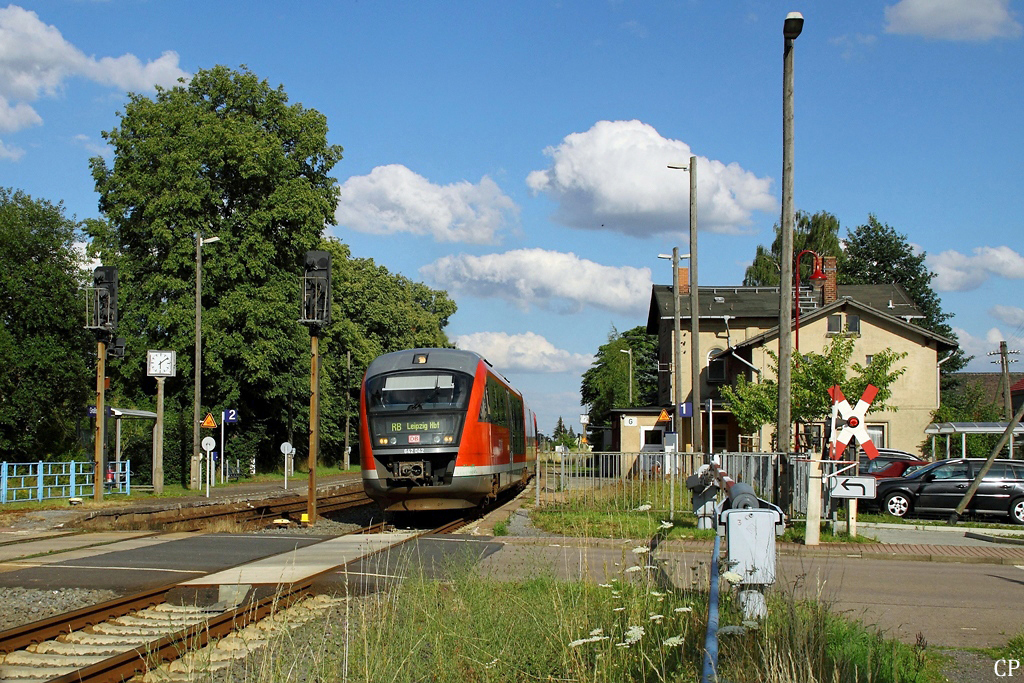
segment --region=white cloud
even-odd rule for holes
[[[952,327],[956,335],[961,349],[965,355],[974,357],[965,370],[973,372],[994,372],[988,353],[998,349],[1000,341],[1007,339],[998,328],[991,328],[986,334],[984,338],[972,335],[962,328]]]
[[[996,38],[1015,38],[1021,36],[1022,28],[1009,10],[1009,0],[901,0],[895,4],[885,8],[886,32],[895,34],[914,35],[935,39],[958,41],[984,41]]]
[[[634,121],[598,121],[588,132],[568,134],[558,146],[548,147],[544,152],[553,162],[551,168],[530,172],[526,182],[534,192],[546,194],[559,204],[554,217],[564,224],[580,229],[609,230],[635,236],[674,232],[689,232],[689,180],[686,171],[668,169],[668,165],[687,165],[692,151],[685,142],[663,138],[650,124]],[[729,164],[701,157],[697,161],[697,210],[700,229],[726,233],[737,233],[750,223],[752,211],[775,211],[778,203],[770,193],[771,179],[758,177],[734,163]]]
[[[1024,326],[1024,308],[1015,306],[999,305],[995,305],[987,311],[993,317],[1007,324],[1015,326]]]
[[[642,268],[605,266],[571,254],[534,248],[480,256],[460,255],[446,256],[421,268],[420,272],[444,288],[477,297],[505,299],[525,311],[533,305],[548,309],[575,312],[589,306],[620,313],[643,316],[649,302],[652,283],[650,268]]]
[[[76,76],[124,89],[152,91],[156,85],[171,86],[180,78],[188,78],[188,74],[178,67],[178,54],[168,51],[156,60],[143,64],[135,55],[127,54],[117,57],[103,57],[99,59],[87,55],[65,40],[58,29],[41,21],[36,13],[12,5],[0,9],[0,129],[13,131],[40,124],[42,119],[29,103],[43,96],[55,96],[68,79]]]
[[[374,168],[369,175],[351,177],[341,187],[341,194],[335,215],[339,225],[361,232],[376,234],[410,233],[430,236],[438,242],[461,242],[475,244],[499,244],[502,231],[517,221],[519,207],[486,175],[475,185],[465,181],[442,186],[433,183],[402,165],[387,165]]]
[[[481,332],[472,334],[457,336],[454,340],[457,348],[477,352],[489,360],[495,367],[504,372],[548,373],[581,372],[589,367],[593,361],[593,355],[573,353],[557,348],[543,336],[530,332],[513,336],[503,332]]]
[[[977,288],[993,275],[1009,279],[1024,279],[1024,257],[1006,245],[999,247],[978,247],[973,250],[973,255],[967,255],[951,250],[927,256],[927,266],[936,276],[931,282],[937,291],[967,291]]]
[[[24,155],[24,150],[18,147],[5,144],[1,139],[0,141],[0,160],[17,161]]]

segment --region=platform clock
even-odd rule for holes
[[[170,377],[176,375],[176,351],[154,350],[149,350],[147,354],[147,375],[155,377]]]

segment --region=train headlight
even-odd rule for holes
[[[454,439],[454,435],[445,435],[443,438],[444,443],[449,444],[453,443]]]
[[[388,441],[387,437],[382,437],[378,439],[378,444],[382,446],[387,445]]]

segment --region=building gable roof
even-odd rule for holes
[[[862,314],[873,316],[887,321],[908,333],[921,336],[928,342],[934,342],[939,350],[953,351],[959,347],[958,342],[937,334],[921,326],[910,323],[901,318],[873,308],[849,297],[843,297],[828,305],[801,315],[801,321],[802,325],[827,316],[836,311],[848,308],[856,309]],[[776,326],[733,346],[730,350],[756,347],[778,337],[780,327]]]

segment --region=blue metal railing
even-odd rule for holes
[[[717,676],[718,660],[719,600],[719,567],[720,537],[716,532],[711,562],[710,588],[703,664],[702,683],[715,683],[719,680]]]
[[[35,463],[0,463],[0,503],[5,503],[92,496],[95,492],[94,485],[94,462],[48,462],[40,461]],[[104,480],[104,492],[110,494],[131,494],[131,473],[130,460],[109,463]]]

